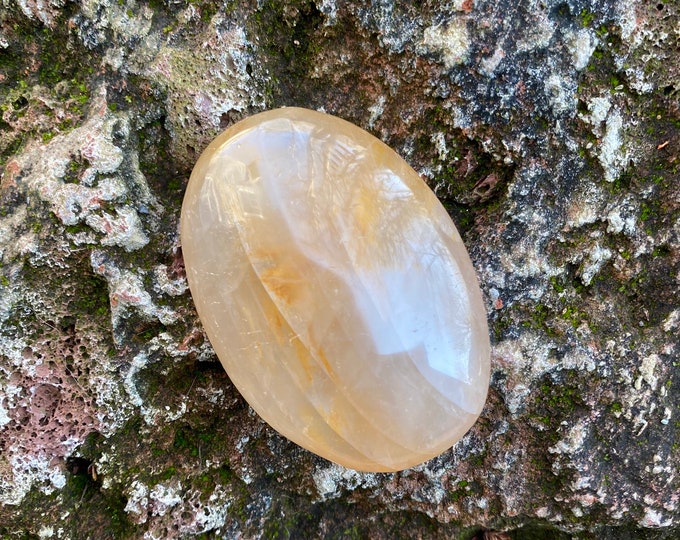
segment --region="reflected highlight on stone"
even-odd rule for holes
[[[206,332],[229,376],[253,409],[277,431],[309,450],[345,466],[363,471],[392,471],[407,468],[434,457],[458,441],[474,423],[485,402],[489,376],[489,343],[486,316],[474,271],[459,234],[443,207],[414,170],[392,150],[364,130],[333,116],[298,108],[285,108],[257,114],[227,129],[208,146],[193,170],[182,207],[181,238],[190,289]]]

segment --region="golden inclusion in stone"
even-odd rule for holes
[[[336,117],[300,108],[286,108],[260,113],[236,124],[217,137],[202,154],[192,173],[182,207],[181,241],[190,289],[207,334],[230,378],[255,411],[276,430],[303,447],[347,467],[365,471],[393,471],[408,468],[436,456],[459,440],[478,418],[486,398],[489,375],[489,342],[486,315],[473,267],[456,228],[440,203],[415,171],[390,148],[365,131]]]

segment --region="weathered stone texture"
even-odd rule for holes
[[[7,537],[84,538],[248,537],[481,537],[483,530],[512,531],[512,537],[673,538],[680,534],[678,410],[680,306],[679,289],[680,202],[679,9],[677,3],[603,0],[317,1],[61,1],[1,0],[0,5],[0,521],[0,532]],[[177,229],[184,187],[197,156],[219,131],[252,113],[286,104],[325,110],[369,130],[401,154],[431,185],[460,229],[482,284],[492,335],[492,385],[481,419],[454,449],[418,468],[395,474],[362,474],[322,461],[278,436],[253,414],[231,385],[205,338],[187,290]]]

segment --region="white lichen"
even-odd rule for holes
[[[670,527],[673,523],[673,518],[669,517],[665,518],[661,512],[653,508],[645,508],[645,513],[640,523],[643,527],[651,528]]]
[[[439,55],[446,69],[450,69],[459,64],[464,63],[467,59],[470,46],[469,35],[465,19],[460,18],[455,18],[447,24],[439,24],[431,26],[425,29],[421,43],[420,50],[421,53],[429,53]]]
[[[341,488],[345,487],[348,489],[355,489],[358,487],[368,488],[377,485],[375,474],[359,472],[354,470],[348,469],[336,464],[330,464],[329,466],[317,469],[312,475],[313,480],[321,501],[339,496]]]
[[[145,288],[142,277],[133,271],[120,268],[102,252],[94,249],[90,257],[92,267],[95,273],[103,277],[108,282],[110,301],[112,326],[117,329],[132,309],[150,320],[157,320],[165,325],[173,324],[178,319],[178,314],[169,307],[156,305],[150,294]]]
[[[503,59],[505,58],[505,51],[501,47],[497,47],[492,55],[481,60],[480,65],[480,69],[482,73],[490,77],[498,67]]]
[[[368,122],[368,126],[371,130],[373,128],[375,123],[382,115],[384,111],[386,100],[386,96],[380,95],[377,102],[368,108],[370,115]]]
[[[0,398],[0,428],[9,423],[11,419],[8,414],[8,410],[3,406],[4,398]],[[4,395],[4,384],[0,384],[0,396]]]
[[[606,199],[605,193],[594,183],[588,183],[581,190],[575,193],[567,209],[567,220],[565,225],[567,229],[573,229],[582,227],[596,222],[601,218],[603,204]]]
[[[680,327],[680,309],[674,309],[663,322],[663,328],[665,332],[669,332],[674,329]]]
[[[559,115],[574,111],[576,106],[576,97],[575,99],[576,85],[574,80],[566,78],[556,73],[552,73],[546,78],[545,85],[545,90],[551,105],[554,114]]]
[[[188,289],[188,284],[186,278],[180,278],[171,280],[168,275],[168,266],[161,264],[153,268],[154,286],[154,290],[158,293],[165,294],[169,296],[179,296],[185,293]]]
[[[652,354],[642,359],[639,369],[641,379],[649,385],[652,390],[656,390],[658,383],[658,377],[655,373],[656,368],[660,360],[659,356],[656,354]]]
[[[54,536],[55,530],[54,532],[54,527],[50,526],[42,526],[38,532],[38,537],[41,538],[50,538]]]
[[[170,509],[179,504],[182,500],[181,492],[182,488],[181,484],[174,482],[165,484],[163,483],[156,484],[151,490],[148,495],[151,508],[152,515],[157,516],[164,516]]]
[[[570,428],[566,436],[559,441],[552,447],[548,449],[549,452],[555,454],[563,454],[574,455],[581,451],[589,431],[588,426],[583,420],[580,420]]]
[[[578,71],[584,69],[588,64],[592,55],[596,48],[598,43],[592,31],[588,29],[582,29],[576,32],[568,31],[565,35],[565,42],[571,55],[573,67]]]
[[[50,205],[51,210],[63,225],[71,226],[83,223],[102,236],[101,244],[119,246],[129,251],[140,249],[148,243],[144,225],[138,214],[138,208],[127,203],[134,190],[135,205],[143,205],[149,214],[145,222],[153,228],[156,215],[163,211],[151,193],[141,172],[136,157],[130,157],[127,167],[123,170],[124,152],[114,141],[114,131],[124,135],[129,131],[129,120],[125,115],[111,113],[106,106],[106,93],[103,88],[95,92],[92,113],[83,124],[65,135],[57,135],[46,145],[33,144],[14,158],[14,167],[24,175],[22,181]],[[82,165],[73,159],[81,159],[88,164],[78,175],[78,182],[65,181],[73,164],[77,170]],[[113,213],[103,210],[106,204],[113,206]],[[88,242],[89,237],[81,237],[81,241]]]
[[[625,198],[614,207],[606,216],[606,220],[608,224],[606,232],[616,234],[623,232],[625,234],[629,236],[633,236],[637,230],[637,219],[634,202],[629,198]]]
[[[335,0],[320,0],[317,4],[319,11],[324,14],[325,18],[325,26],[332,26],[336,23],[337,17],[337,6]]]
[[[55,467],[50,456],[42,455],[25,455],[12,454],[9,459],[10,469],[6,471],[4,467],[0,468],[0,503],[8,505],[18,505],[33,487],[37,487],[43,493],[48,495],[59,489],[63,488],[66,484],[66,478],[62,470]]]
[[[583,263],[580,272],[581,280],[585,286],[590,284],[595,276],[602,268],[613,256],[613,252],[608,248],[596,243],[593,247],[588,250],[586,254],[586,258]]]
[[[628,159],[627,155],[623,149],[622,131],[623,123],[623,119],[621,115],[618,111],[612,111],[607,118],[604,136],[600,143],[598,156],[601,164],[604,170],[604,176],[606,181],[613,182],[619,175]]]
[[[102,214],[91,214],[85,219],[86,224],[96,231],[105,234],[101,242],[102,245],[123,247],[128,252],[140,249],[149,243],[149,239],[144,231],[142,223],[136,211],[129,206],[119,207],[115,209],[116,217],[104,211]]]
[[[124,509],[128,514],[132,514],[136,522],[141,524],[146,522],[148,518],[149,493],[149,489],[145,484],[135,479],[130,486],[125,490],[127,498],[127,502]]]
[[[447,159],[449,152],[446,142],[444,132],[438,131],[433,133],[431,137],[431,141],[434,145],[440,160],[443,161]]]

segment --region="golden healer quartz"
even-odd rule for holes
[[[193,170],[182,207],[181,241],[191,293],[204,328],[229,377],[254,410],[277,431],[305,448],[342,465],[362,471],[393,471],[411,467],[435,456],[454,445],[477,420],[486,399],[489,376],[489,342],[486,314],[476,276],[464,245],[448,214],[418,174],[390,148],[362,129],[336,117],[306,109],[284,108],[254,115],[228,128],[207,147]]]

